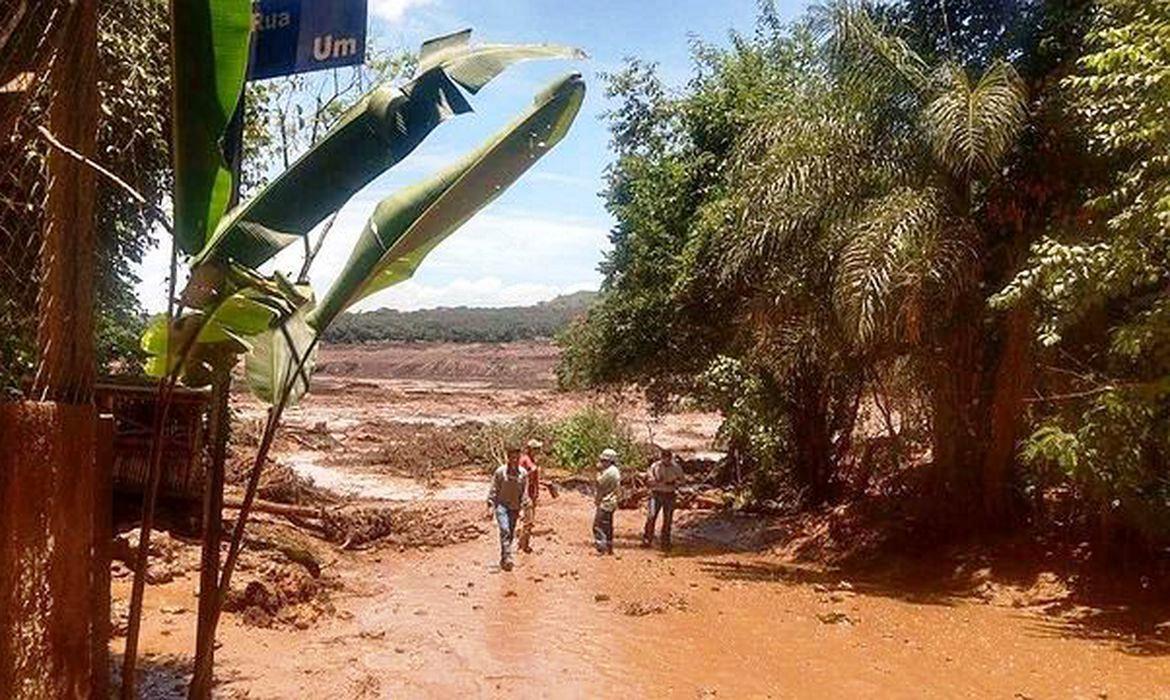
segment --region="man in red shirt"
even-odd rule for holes
[[[531,553],[530,540],[534,528],[536,507],[541,481],[542,471],[536,462],[536,458],[543,446],[541,441],[532,438],[526,444],[524,452],[520,457],[519,465],[525,470],[528,475],[527,481],[528,497],[521,514],[521,526],[519,536],[519,548],[526,553]],[[558,495],[555,486],[551,483],[545,484],[554,499]]]

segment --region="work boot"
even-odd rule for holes
[[[503,571],[511,571],[513,568],[513,563],[510,558],[505,558],[500,561],[500,566]]]

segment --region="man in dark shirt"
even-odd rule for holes
[[[495,516],[500,532],[500,565],[502,570],[509,571],[513,568],[512,543],[520,511],[528,500],[527,474],[519,464],[520,450],[515,448],[508,448],[506,455],[506,464],[499,466],[494,473],[487,501],[488,506]]]

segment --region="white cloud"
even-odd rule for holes
[[[505,209],[480,213],[444,242],[423,263],[414,278],[362,301],[359,308],[368,310],[385,306],[403,310],[444,306],[494,306],[527,305],[583,289],[598,289],[602,278],[595,268],[608,244],[606,224]],[[329,239],[315,262],[311,282],[319,296],[327,290],[344,264],[373,206],[373,200],[361,196],[343,208]],[[149,251],[137,272],[142,279],[137,291],[146,310],[157,313],[165,310],[169,252],[169,240]],[[264,271],[278,269],[290,276],[297,274],[303,253],[297,244],[283,251]]]
[[[478,214],[436,249],[422,264],[414,278],[364,300],[358,308],[371,309],[385,306],[403,310],[441,306],[489,306],[526,305],[582,289],[596,289],[602,281],[596,267],[609,243],[606,224],[502,209]],[[343,266],[372,206],[359,200],[344,208],[314,267],[311,283],[320,294],[331,285],[339,269]],[[295,270],[300,250],[286,250],[278,261],[280,269]]]
[[[372,15],[383,19],[392,24],[399,22],[409,9],[430,4],[435,0],[372,0],[369,4],[369,10]]]
[[[540,181],[577,187],[590,189],[592,191],[598,191],[602,189],[603,183],[598,179],[552,172],[537,171],[530,174],[530,179]]]

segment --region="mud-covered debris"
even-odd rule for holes
[[[856,624],[856,620],[852,619],[845,613],[838,611],[831,611],[833,612],[819,613],[816,618],[823,624],[844,625],[852,625]]]
[[[595,602],[604,602],[610,600],[610,595],[603,593],[597,593],[594,597]]]
[[[356,547],[381,542],[398,545],[400,551],[410,548],[428,548],[456,544],[476,539],[488,531],[475,517],[479,510],[466,503],[446,502],[423,502],[337,508],[326,511],[323,521],[323,528],[328,539],[347,547]]]
[[[257,493],[258,498],[276,503],[309,506],[317,506],[331,504],[340,502],[341,498],[331,491],[317,487],[312,481],[300,475],[289,466],[281,462],[269,460],[262,469]],[[242,487],[248,479],[252,465],[250,457],[243,455],[229,463],[226,478],[228,484]]]
[[[639,617],[654,614],[662,614],[672,610],[684,611],[688,609],[688,602],[683,596],[671,595],[666,600],[650,601],[643,601],[635,600],[626,602],[620,607],[624,615]]]
[[[127,600],[119,599],[112,600],[110,611],[111,623],[111,635],[115,637],[125,637],[128,631],[129,611],[129,605]]]
[[[162,584],[167,583],[191,571],[197,571],[199,567],[199,551],[197,542],[186,542],[173,536],[164,530],[151,533],[146,579],[149,584]],[[111,575],[114,576],[114,569],[127,568],[130,572],[135,567],[139,545],[139,529],[134,529],[116,536],[111,547],[111,556],[116,565],[112,567]]]

